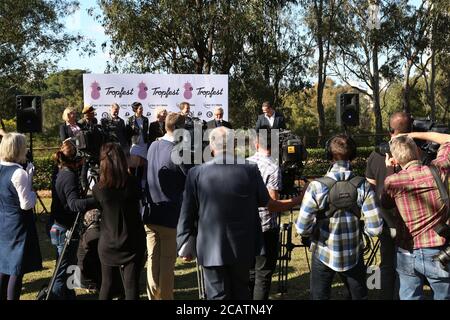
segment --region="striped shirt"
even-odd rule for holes
[[[393,174],[389,176],[385,179],[385,192],[383,196],[383,203],[385,203],[385,197],[395,200],[396,205],[407,230],[403,235],[398,245],[404,249],[410,250],[420,248],[429,248],[441,246],[445,243],[445,239],[437,234],[432,228],[440,222],[445,222],[445,215],[447,212],[447,206],[442,202],[436,182],[428,166],[422,165],[420,161],[416,160],[406,164],[399,173]],[[430,163],[440,169],[441,179],[446,177],[450,169],[450,141],[440,146],[436,159]]]
[[[269,156],[257,152],[246,160],[256,163],[266,187],[270,190],[280,191],[282,186],[281,181],[281,171],[279,167],[276,163],[274,159]],[[278,226],[277,218],[279,213],[273,212],[272,213],[265,207],[259,207],[259,214],[261,222],[263,232],[273,229],[277,228]]]
[[[317,181],[313,181],[309,185],[305,193],[300,209],[298,218],[295,225],[298,233],[302,236],[308,236],[319,231],[318,237],[313,237],[311,245],[311,250],[317,257],[320,261],[330,268],[338,272],[342,272],[350,269],[357,265],[363,245],[363,240],[360,229],[361,222],[355,214],[350,211],[344,211],[326,220],[318,226],[319,230],[315,229],[316,221],[316,214],[326,208],[327,204],[329,191],[327,186]],[[357,204],[360,208],[365,221],[365,232],[372,236],[380,235],[383,224],[379,210],[375,203],[375,194],[367,181],[359,186],[357,190]],[[354,175],[351,170],[349,161],[337,161],[332,167],[326,175],[331,178],[338,181],[351,179]]]

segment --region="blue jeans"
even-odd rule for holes
[[[416,249],[410,252],[397,247],[396,262],[396,269],[399,276],[400,286],[400,290],[399,295],[401,300],[423,300],[423,287],[425,279],[427,279],[433,291],[433,298],[436,300],[450,300],[450,269],[448,265],[445,271],[440,267],[438,262],[432,258],[439,253],[441,247],[436,248],[428,248]]]
[[[70,265],[77,265],[77,259],[76,255],[78,247],[79,240],[74,237],[66,249],[64,256],[62,257],[60,266],[57,273],[52,291],[52,298],[59,300],[70,300],[75,299],[75,291],[68,288],[66,283],[68,278],[67,269]],[[57,249],[57,260],[62,252],[65,242],[67,229],[60,225],[55,223],[51,226],[50,235],[51,242]]]

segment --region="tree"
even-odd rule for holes
[[[64,32],[63,18],[72,13],[78,8],[78,2],[61,0],[25,0],[21,1],[7,0],[2,0],[0,7],[0,95],[2,102],[0,109],[1,115],[6,118],[14,116],[15,95],[26,89],[30,90],[37,87],[50,69],[51,71],[58,59],[70,49],[72,44],[80,44],[83,38],[78,35],[71,35]]]
[[[100,0],[99,3],[104,15],[98,18],[111,38],[111,52],[115,59],[109,65],[109,71],[135,72],[200,73],[207,74],[214,73],[229,74],[230,92],[230,114],[236,126],[253,126],[262,100],[273,100],[275,105],[282,106],[281,97],[285,89],[302,86],[302,75],[304,59],[299,59],[304,52],[301,43],[302,39],[295,28],[295,15],[292,11],[294,1],[263,1],[252,0],[244,2],[235,0],[186,0],[182,1],[154,0],[145,0],[137,2],[122,0]]]
[[[347,0],[346,4],[342,7],[339,16],[341,20],[341,26],[336,37],[340,38],[336,43],[336,48],[333,54],[333,63],[332,68],[336,75],[343,81],[369,98],[372,102],[375,119],[375,130],[378,137],[381,137],[383,133],[383,125],[381,113],[380,94],[389,84],[397,78],[398,68],[398,59],[391,47],[392,40],[394,35],[397,31],[393,28],[388,9],[390,4],[394,2],[403,0],[391,0],[380,2],[381,19],[380,20],[380,29],[373,29],[369,16],[369,2],[366,0]],[[358,79],[366,85],[368,89],[363,89],[357,86],[352,85],[353,79]],[[386,60],[379,66],[378,58],[378,54],[382,54]],[[380,85],[380,77],[384,82],[384,87]]]
[[[325,128],[325,114],[323,102],[323,95],[325,86],[327,79],[327,70],[330,57],[331,49],[336,40],[335,35],[335,30],[340,27],[337,24],[337,17],[339,8],[343,5],[343,0],[333,0],[329,1],[321,0],[306,0],[302,2],[305,6],[305,22],[311,32],[311,35],[314,40],[316,49],[318,54],[318,59],[315,67],[317,76],[317,108],[319,124],[318,128],[319,144],[321,144],[323,139]]]

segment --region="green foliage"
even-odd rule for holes
[[[36,169],[33,178],[33,186],[35,190],[47,190],[51,189],[51,181],[52,175],[54,171],[55,166],[55,162],[49,157],[34,157],[34,165]]]
[[[87,72],[84,70],[65,70],[60,72],[54,73],[47,77],[44,82],[44,88],[40,93],[43,97],[43,122],[44,132],[48,135],[58,136],[58,128],[61,123],[63,123],[62,116],[63,110],[67,107],[71,106],[81,111],[83,103],[83,88],[82,75]]]
[[[39,89],[46,74],[53,69],[59,58],[69,50],[72,44],[79,44],[83,38],[78,35],[72,35],[64,32],[65,27],[62,21],[65,17],[73,13],[78,7],[78,2],[67,0],[2,0],[0,7],[0,96],[1,102],[0,107],[0,113],[3,118],[13,118],[15,111],[15,94],[35,94]]]

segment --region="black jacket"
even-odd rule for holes
[[[140,129],[136,121],[136,117],[135,115],[128,117],[127,124],[127,130],[129,137],[129,141],[128,141],[130,145],[135,144],[136,144],[139,138],[140,134]],[[145,143],[149,143],[149,120],[146,116],[141,116],[143,120],[143,133],[144,141]]]
[[[214,119],[212,120],[211,120],[206,123],[207,127],[207,129],[213,129],[217,127],[217,124],[215,119]],[[220,120],[222,121],[222,126],[226,127],[227,128],[232,129],[230,122],[224,120]]]
[[[79,184],[79,179],[77,173],[73,170],[65,167],[59,170],[56,180],[52,188],[52,196],[51,211],[54,217],[55,222],[68,229],[71,228],[74,222],[78,211],[84,213],[88,210],[96,207],[96,201],[92,198],[82,199],[81,196]]]
[[[273,125],[271,128],[274,129],[286,129],[286,125],[284,116],[281,114],[277,112],[275,112],[275,117]],[[266,126],[270,127],[270,124],[264,114],[260,115],[259,114],[256,124],[256,130],[258,130],[262,127]]]

